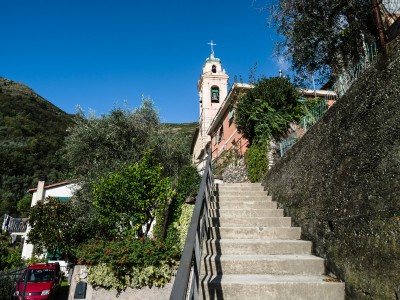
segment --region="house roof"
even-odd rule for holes
[[[61,182],[45,186],[44,187],[45,191],[47,189],[49,189],[62,186],[71,184],[74,182],[72,181],[63,181],[65,182]],[[36,188],[32,188],[27,191],[32,193],[36,191],[37,191],[37,186]]]
[[[231,103],[233,95],[234,95],[240,90],[246,89],[250,89],[254,87],[253,85],[244,83],[234,83],[229,91],[227,96],[224,100],[216,114],[210,126],[208,131],[208,135],[212,135],[212,134],[216,129],[216,128],[220,123],[221,119],[222,119],[224,114],[229,107]]]

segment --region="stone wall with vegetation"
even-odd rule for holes
[[[294,225],[302,227],[302,238],[313,241],[313,253],[327,259],[327,270],[346,282],[346,294],[349,299],[400,299],[400,60],[398,52],[397,57],[390,61],[381,59],[377,65],[369,69],[352,87],[303,138],[268,172],[263,181],[265,187],[288,215],[292,217]]]

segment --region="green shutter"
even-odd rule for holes
[[[65,203],[70,201],[71,197],[53,197],[58,200],[59,200],[59,202]]]

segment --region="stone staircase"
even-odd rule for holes
[[[283,209],[277,209],[277,203],[272,201],[260,184],[242,183],[240,184],[217,184],[217,201],[211,204],[210,214],[211,230],[211,239],[206,241],[203,246],[201,274],[200,299],[319,299],[344,299],[344,284],[324,275],[325,270],[324,259],[311,255],[311,242],[299,240],[301,233],[301,229],[297,227],[291,227],[291,218],[283,217]]]

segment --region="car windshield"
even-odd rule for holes
[[[32,269],[25,271],[25,272],[23,276],[22,275],[21,281],[25,281],[25,277],[27,274],[27,282],[48,282],[53,281],[54,277],[54,270],[48,269]]]

